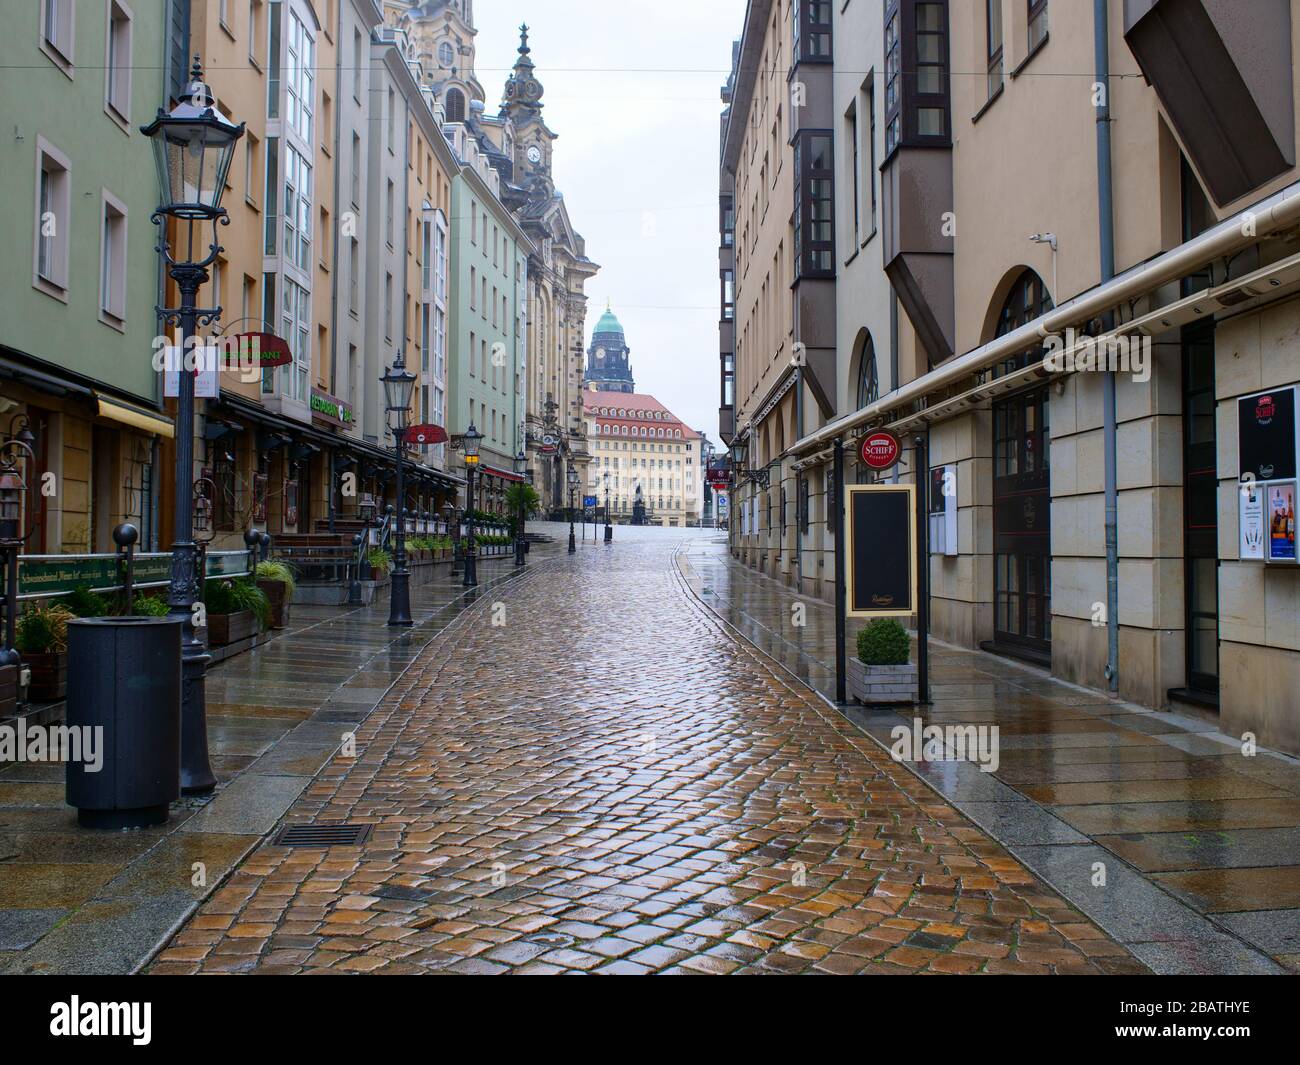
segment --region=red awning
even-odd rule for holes
[[[478,468],[479,476],[488,475],[498,477],[505,480],[515,482],[524,482],[525,478],[510,471],[503,470],[484,463],[480,463]]]

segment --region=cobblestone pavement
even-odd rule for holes
[[[374,826],[362,846],[309,849],[261,844],[158,955],[155,973],[233,972],[682,973],[1131,973],[1146,968],[887,753],[731,633],[689,593],[672,560],[673,550],[690,533],[619,529],[613,547],[585,544],[576,556],[534,564],[526,575],[463,613],[423,653],[357,731],[356,757],[335,756],[314,778],[285,817],[288,824],[348,821]]]

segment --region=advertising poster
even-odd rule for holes
[[[1296,483],[1292,481],[1270,484],[1267,489],[1267,513],[1269,524],[1267,560],[1271,562],[1295,562],[1297,558],[1295,511]]]
[[[1243,488],[1239,495],[1239,522],[1240,534],[1239,557],[1244,560],[1263,560],[1265,556],[1265,532],[1264,503],[1265,489],[1261,486]]]

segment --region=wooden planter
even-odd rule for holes
[[[847,677],[850,699],[868,705],[893,704],[913,704],[918,700],[918,679],[917,666],[913,664],[897,665],[867,665],[854,658],[850,658],[847,663],[848,671]]]
[[[15,717],[17,710],[18,682],[19,671],[17,666],[12,665],[0,666],[0,719]]]
[[[270,628],[275,629],[284,628],[288,621],[289,609],[287,586],[282,581],[258,579],[256,583],[258,588],[266,594],[270,605]]]
[[[62,699],[66,696],[67,673],[67,652],[59,653],[29,653],[21,655],[23,663],[29,666],[31,671],[31,681],[28,691],[28,700],[35,702],[54,702]]]
[[[208,642],[210,647],[219,647],[229,645],[254,636],[258,630],[258,624],[256,616],[250,609],[227,615],[209,614],[207,618],[208,626]]]

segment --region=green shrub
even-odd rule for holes
[[[910,640],[907,631],[900,622],[891,618],[876,618],[860,630],[857,637],[857,651],[859,660],[866,665],[904,665],[910,662]]]
[[[102,617],[108,614],[110,610],[110,605],[107,598],[91,591],[88,585],[83,584],[78,586],[62,600],[61,605],[65,607],[77,617],[84,618]]]
[[[28,606],[15,622],[15,647],[20,653],[29,654],[63,653],[67,648],[67,622],[77,616],[60,604],[44,606]]]
[[[232,597],[238,611],[247,610],[252,611],[263,629],[269,628],[271,619],[270,602],[265,592],[258,588],[254,580],[249,578],[238,578],[231,582]]]
[[[169,604],[164,597],[157,595],[136,596],[133,603],[132,610],[133,616],[146,617],[165,617],[169,612]]]
[[[368,551],[366,558],[371,567],[376,579],[380,579],[387,574],[391,567],[392,557],[389,551],[378,548],[373,548]]]

